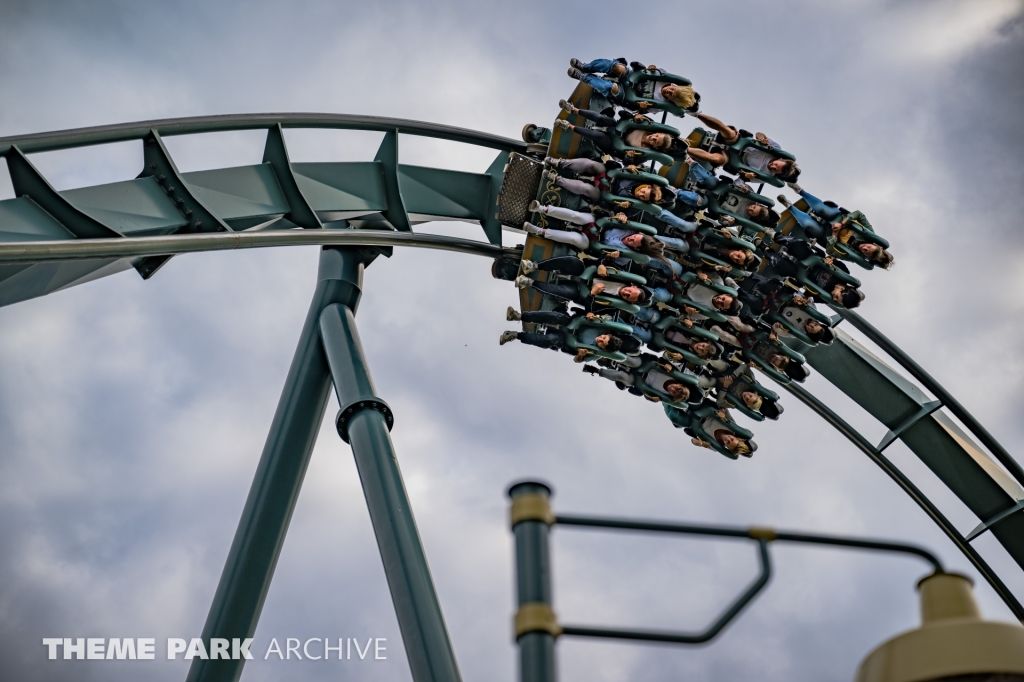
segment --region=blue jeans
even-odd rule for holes
[[[801,191],[800,194],[807,202],[809,206],[809,210],[813,212],[825,220],[831,222],[837,219],[840,215],[840,210],[836,207],[827,206],[824,202],[805,191]]]
[[[649,288],[652,294],[651,303],[666,303],[672,300],[673,296],[668,290],[662,287],[657,287],[655,288]]]
[[[617,84],[612,81],[590,74],[584,74],[580,80],[607,99],[614,102],[621,102],[623,92],[620,86],[617,93],[613,93],[612,89]]]
[[[706,189],[713,189],[719,182],[714,173],[699,163],[694,163],[690,165],[688,173],[689,176],[697,186]]]
[[[815,240],[819,239],[824,235],[825,231],[824,227],[816,220],[806,213],[793,206],[788,209],[795,219],[798,224],[802,227],[808,236]]]
[[[671,226],[676,228],[687,234],[692,233],[697,229],[697,223],[684,220],[664,209],[657,217],[660,220]]]
[[[611,59],[596,59],[582,66],[580,70],[587,74],[600,73],[607,73],[617,64],[625,66],[622,62]]]
[[[631,325],[632,329],[631,335],[643,342],[648,344],[652,339],[652,333],[648,330],[643,328],[636,325]]]
[[[685,190],[677,190],[675,192],[677,200],[690,207],[698,209],[702,208],[708,204],[708,199],[704,196],[696,192]]]
[[[660,312],[653,308],[648,308],[642,307],[633,315],[639,320],[648,324],[653,324],[660,320],[661,316]]]

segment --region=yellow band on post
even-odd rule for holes
[[[562,629],[557,620],[556,615],[548,604],[538,602],[523,604],[515,614],[514,621],[515,636],[517,640],[523,635],[532,632],[545,632],[555,637],[561,636]]]
[[[753,539],[757,540],[772,541],[776,540],[779,537],[774,529],[765,527],[751,527],[748,531],[748,536]]]
[[[541,521],[551,526],[555,521],[549,498],[539,494],[525,494],[516,497],[512,500],[511,511],[511,526],[515,527],[519,522],[530,520]]]

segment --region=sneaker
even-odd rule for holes
[[[787,207],[787,208],[792,206],[792,202],[785,196],[781,194],[777,196],[777,201],[781,204]]]
[[[559,119],[554,122],[554,127],[560,129],[569,130],[571,125],[568,120],[563,119]]]
[[[545,157],[544,162],[544,166],[547,168],[558,168],[560,164],[560,159],[549,157]]]
[[[558,103],[560,108],[565,111],[571,114],[575,112],[575,106],[566,100],[560,99]]]
[[[560,176],[556,171],[552,170],[547,170],[549,171],[544,171],[542,175],[545,179],[553,182],[557,180]]]
[[[518,332],[510,331],[506,331],[501,334],[499,341],[499,345],[503,345],[518,338]]]
[[[519,275],[514,281],[516,287],[520,289],[526,288],[530,287],[533,283],[532,279],[524,275]]]
[[[523,259],[521,264],[522,274],[527,275],[537,270],[537,264],[532,261],[527,259]]]
[[[527,209],[531,212],[540,212],[541,206],[540,202],[535,199],[531,201]]]
[[[801,186],[796,183],[792,182],[787,182],[788,187],[793,191],[799,194],[803,191]]]
[[[584,73],[579,69],[574,67],[570,67],[567,72],[567,75],[571,78],[578,80],[582,80]]]
[[[507,309],[506,318],[507,321],[519,321],[522,319],[520,313],[513,308],[510,305]]]
[[[577,70],[581,70],[585,64],[585,63],[575,58],[571,58],[569,62],[571,67]]]
[[[543,229],[529,222],[524,222],[522,229],[529,234],[541,236],[543,235]]]
[[[596,366],[587,364],[583,368],[583,372],[595,375],[599,375],[600,369]]]

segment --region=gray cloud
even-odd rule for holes
[[[769,133],[799,155],[808,189],[864,210],[896,247],[898,268],[866,277],[866,314],[940,379],[1006,444],[1022,437],[1014,399],[1022,380],[1019,290],[1020,142],[1013,117],[1020,107],[1020,3],[977,2],[969,15],[952,3],[815,3],[792,0],[766,8],[758,3],[655,3],[631,26],[608,5],[351,4],[9,3],[0,4],[0,135],[190,114],[285,110],[344,111],[441,121],[516,137],[524,121],[546,122],[572,84],[563,74],[568,59],[603,52],[646,60],[693,77],[708,112]],[[316,251],[302,249],[178,257],[147,283],[128,273],[0,311],[0,679],[181,679],[187,666],[164,661],[119,663],[45,661],[46,636],[196,636],[201,629],[268,427],[314,283]],[[561,510],[904,537],[934,548],[955,568],[972,572],[936,528],[875,467],[792,399],[781,422],[757,428],[758,454],[736,463],[693,448],[654,407],[587,376],[560,354],[495,343],[515,291],[488,276],[488,262],[444,253],[399,252],[369,268],[358,322],[379,392],[397,411],[394,439],[465,679],[514,679],[512,562],[503,491],[511,480],[535,475],[553,482]],[[913,561],[778,547],[774,584],[718,642],[695,650],[570,641],[558,644],[562,679],[847,679],[869,648],[917,620],[913,583],[926,569]],[[257,633],[260,654],[271,637],[388,637],[387,662],[250,662],[243,679],[409,679],[399,635],[351,455],[327,424],[322,431]],[[750,547],[697,541],[666,542],[558,529],[555,534],[556,605],[566,620],[689,628],[701,627],[755,573]],[[59,188],[133,176],[139,151],[130,145],[97,157],[41,154],[37,163]],[[183,168],[251,163],[260,153],[259,138],[212,136],[171,141]],[[289,135],[296,158],[373,158],[374,136]],[[403,161],[483,170],[489,155],[403,138]],[[965,531],[977,523],[901,445],[889,451]],[[817,376],[808,383],[874,440],[884,431]],[[1019,594],[1024,594],[1020,569],[988,538],[977,543]],[[977,588],[986,614],[1010,618],[986,585]],[[430,226],[476,236],[475,227]]]

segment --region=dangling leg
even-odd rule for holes
[[[586,235],[579,232],[542,228],[527,222],[523,228],[527,233],[532,234],[560,243],[568,244],[582,251],[586,250],[589,246],[590,242]]]

